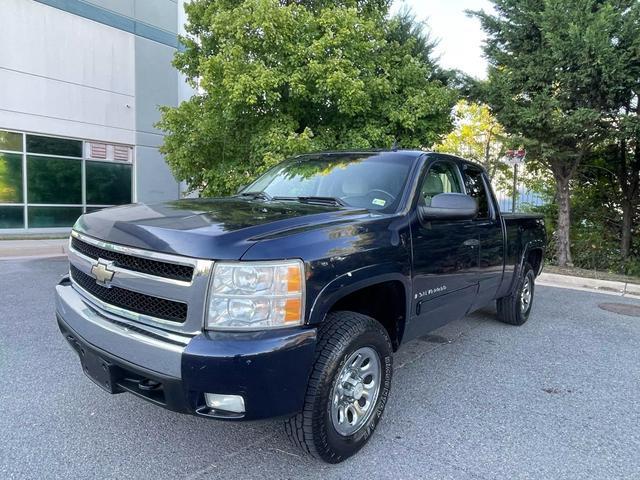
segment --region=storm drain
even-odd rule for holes
[[[620,303],[603,303],[599,304],[599,308],[603,310],[623,315],[636,317],[640,317],[640,305]]]

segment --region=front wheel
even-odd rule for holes
[[[388,334],[379,322],[367,316],[352,312],[332,312],[319,329],[315,362],[307,389],[303,410],[285,422],[285,429],[291,441],[308,453],[329,463],[338,463],[353,455],[364,446],[375,429],[385,407],[390,387],[392,372],[392,347]]]
[[[516,286],[510,295],[497,300],[497,307],[498,317],[502,322],[518,326],[524,324],[528,319],[531,311],[533,300],[535,285],[535,274],[533,268],[530,264],[525,263],[519,271]]]

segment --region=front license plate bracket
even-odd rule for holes
[[[85,350],[86,351],[80,353],[81,362],[84,373],[95,383],[103,389],[111,394],[120,393],[122,390],[118,387],[116,379],[115,371],[117,367],[93,353]]]

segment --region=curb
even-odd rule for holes
[[[0,241],[0,261],[5,260],[20,260],[64,256],[67,254],[68,240],[63,239],[59,240],[27,240],[5,241]]]
[[[52,253],[48,254],[44,253],[44,254],[33,255],[21,256],[0,256],[0,263],[4,261],[6,262],[11,261],[22,261],[39,260],[59,258],[67,258],[67,253]]]
[[[595,291],[614,295],[640,297],[640,285],[626,282],[603,280],[581,277],[550,273],[542,273],[538,278],[538,284],[563,288],[569,288],[578,290]]]

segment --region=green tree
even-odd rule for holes
[[[572,223],[572,238],[574,245],[580,249],[576,254],[579,257],[590,250],[593,257],[590,261],[597,269],[636,275],[640,274],[640,245],[638,236],[632,236],[632,227],[640,218],[639,201],[637,192],[640,161],[635,155],[635,146],[626,144],[626,139],[620,142],[613,138],[609,142],[602,145],[581,165],[577,174],[577,180],[573,188],[572,209],[575,214]],[[585,248],[580,248],[580,243],[591,234],[596,240]],[[575,265],[589,267],[589,263],[578,257]],[[635,196],[631,196],[630,189],[635,189]]]
[[[611,112],[619,105],[620,77],[628,68],[629,58],[621,34],[629,12],[637,10],[638,2],[634,0],[493,0],[495,13],[475,12],[488,36],[485,52],[490,62],[487,99],[498,119],[508,132],[526,139],[531,158],[535,158],[552,171],[555,180],[558,209],[556,237],[557,261],[562,266],[572,264],[570,233],[570,186],[579,165],[607,133]]]
[[[174,63],[197,90],[197,94],[174,109],[165,107],[158,126],[167,133],[162,150],[176,177],[206,195],[229,193],[284,157],[301,152],[328,149],[388,148],[396,139],[401,146],[418,148],[431,145],[451,128],[449,113],[455,101],[455,92],[445,85],[442,74],[429,56],[430,46],[404,16],[388,18],[388,1],[379,0],[359,1],[196,0],[186,5],[188,35],[181,39],[186,49],[177,53]]]
[[[500,160],[505,150],[504,141],[506,136],[504,129],[493,115],[486,104],[472,103],[461,99],[454,108],[454,130],[447,134],[441,142],[433,148],[437,151],[457,155],[477,162],[483,165],[492,179],[496,174],[504,165]]]
[[[496,192],[501,192],[509,196],[513,196],[513,169],[501,160],[507,148],[518,145],[517,141],[508,137],[504,128],[492,114],[488,105],[482,103],[465,100],[459,100],[453,111],[454,129],[444,137],[442,141],[434,146],[435,151],[456,155],[479,163],[486,169]],[[521,168],[519,177],[521,182],[530,176],[522,175],[526,172]]]
[[[623,115],[627,117],[622,119],[621,126],[617,140],[612,146],[613,165],[620,192],[620,208],[622,212],[622,220],[620,230],[620,249],[621,255],[624,260],[628,259],[632,252],[633,230],[638,221],[634,219],[640,215],[640,108],[638,104],[638,94],[635,93],[635,108],[622,109]]]

